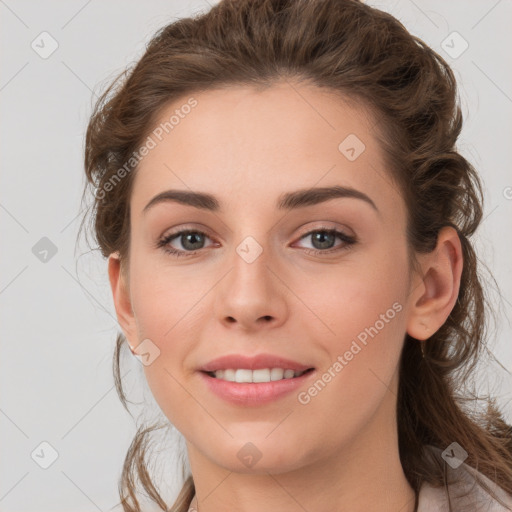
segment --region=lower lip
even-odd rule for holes
[[[303,385],[309,378],[315,374],[315,370],[311,370],[306,373],[298,377],[262,383],[240,383],[228,381],[213,377],[202,371],[200,373],[211,391],[221,398],[235,405],[241,405],[245,406],[260,405],[276,400],[290,393]]]

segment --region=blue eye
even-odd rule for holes
[[[204,232],[199,230],[185,229],[165,236],[157,242],[157,247],[162,249],[166,253],[175,257],[190,256],[194,255],[204,248],[204,242],[206,238],[211,238]],[[311,236],[313,243],[317,245],[317,249],[305,249],[306,253],[320,256],[344,250],[356,243],[357,240],[355,236],[348,235],[341,231],[331,228],[325,228],[321,227],[311,231],[302,236],[300,241]],[[174,239],[179,239],[184,250],[175,248],[170,245]],[[331,243],[335,243],[336,238],[340,239],[343,243],[333,248]]]
[[[204,237],[209,238],[206,233],[198,230],[183,230],[163,237],[157,244],[164,252],[178,257],[183,256],[188,256],[194,254],[204,247],[194,247],[198,244],[201,245],[204,241]],[[185,251],[173,248],[169,245],[173,240],[179,238],[180,238],[183,247],[192,246],[191,250],[185,250]]]
[[[314,244],[321,249],[309,249],[305,252],[317,255],[329,254],[343,250],[356,243],[356,237],[348,235],[343,232],[333,228],[318,228],[311,231],[301,237],[301,240],[311,237]],[[334,243],[336,238],[339,238],[343,243],[336,247],[332,247],[331,243]]]

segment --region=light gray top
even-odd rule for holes
[[[446,464],[448,486],[434,488],[425,482],[420,489],[418,508],[418,512],[450,512],[449,504],[450,502],[452,512],[507,512],[512,511],[512,497],[483,474],[464,463],[454,469],[450,464]],[[482,488],[477,482],[477,478],[485,483],[504,504],[502,505]],[[441,458],[442,450],[430,445],[428,447],[436,458]]]

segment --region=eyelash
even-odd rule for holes
[[[320,255],[320,256],[346,250],[351,246],[357,242],[356,237],[348,235],[334,228],[320,227],[308,232],[300,237],[301,240],[315,233],[322,233],[333,234],[340,238],[344,243],[340,246],[326,250],[310,249],[304,249],[307,254],[311,254],[316,256]],[[172,248],[168,245],[174,239],[187,234],[198,234],[203,235],[209,238],[207,233],[197,229],[184,229],[161,238],[156,244],[157,248],[161,248],[165,253],[175,257],[186,257],[195,255],[203,249],[200,249],[196,251],[183,251]]]

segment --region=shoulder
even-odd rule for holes
[[[470,510],[476,512],[512,512],[512,495],[507,493],[484,475],[467,464],[463,463],[455,468],[446,463],[447,473],[447,485],[440,487],[434,487],[425,482],[420,489],[417,512],[464,512]],[[443,460],[441,456],[443,450],[428,444],[428,449],[434,457]],[[482,481],[490,488],[503,504],[496,499],[477,482]]]

